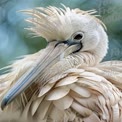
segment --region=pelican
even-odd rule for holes
[[[34,54],[24,56],[21,60],[16,60],[12,65],[7,67],[12,69],[8,72],[0,76],[0,101],[1,105],[0,116],[4,115],[15,116],[12,118],[19,118],[16,120],[22,120],[36,122],[122,122],[122,61],[108,61],[102,62],[102,61],[106,54],[108,49],[108,37],[106,33],[106,27],[103,22],[96,17],[98,15],[95,15],[96,11],[92,10],[84,11],[77,8],[75,9],[71,9],[63,5],[63,8],[58,8],[53,6],[45,7],[38,7],[33,9],[25,10],[21,11],[33,17],[26,19],[32,26],[26,29],[32,32],[33,36],[39,36],[45,38],[48,43],[47,47],[38,52]]]

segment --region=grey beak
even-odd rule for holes
[[[65,59],[65,56],[71,54],[69,53],[73,53],[79,51],[82,47],[79,43],[67,41],[64,41],[59,43],[51,42],[47,48],[45,48],[44,52],[37,60],[32,68],[19,78],[16,82],[11,88],[5,95],[3,98],[2,102],[1,103],[1,108],[4,109],[8,104],[12,102],[14,98],[15,98],[20,94],[23,92],[31,85],[35,82],[39,82],[44,80],[40,80],[40,79],[42,75],[43,73],[44,75],[45,70],[52,66],[53,65],[57,62],[60,61],[60,57],[62,57],[64,56]],[[63,56],[60,55],[64,54],[63,55]],[[42,84],[44,84],[43,82]]]

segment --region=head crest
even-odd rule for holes
[[[21,11],[28,14],[34,17],[25,20],[33,25],[33,26],[25,29],[27,29],[33,32],[31,33],[36,36],[41,36],[49,41],[51,41],[59,38],[62,39],[63,39],[64,35],[67,37],[69,29],[71,32],[72,28],[72,22],[71,17],[76,16],[84,15],[89,17],[90,18],[94,19],[96,22],[100,24],[106,29],[106,27],[103,23],[102,21],[95,17],[98,15],[93,15],[97,12],[96,10],[92,10],[84,11],[77,8],[75,9],[70,9],[70,8],[63,5],[63,8],[59,8],[52,6],[46,7],[48,8],[38,7],[34,9],[24,10]],[[65,32],[64,30],[65,27]],[[68,25],[70,26],[67,26]]]

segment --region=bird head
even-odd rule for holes
[[[102,21],[95,17],[98,15],[93,15],[97,12],[94,10],[84,11],[77,8],[75,9],[71,9],[63,5],[64,9],[60,8],[52,7],[52,6],[45,8],[40,7],[35,9],[28,10],[22,11],[33,16],[33,18],[26,19],[26,21],[34,25],[32,26],[34,27],[26,28],[31,31],[32,31],[35,36],[40,36],[44,38],[50,43],[55,41],[56,43],[60,43],[61,45],[61,42],[69,44],[70,43],[78,43],[82,46],[81,47],[78,51],[85,52],[89,52],[94,53],[94,56],[96,56],[96,62],[100,62],[106,54],[107,53],[108,43],[108,39],[105,31],[106,29],[106,27]]]
[[[97,13],[96,12],[95,10],[84,11],[79,9],[69,9],[71,8],[63,6],[65,8],[59,8],[50,6],[46,8],[41,7],[33,9],[27,10],[25,10],[21,11],[32,16],[33,17],[25,20],[33,25],[29,28],[26,28],[31,31],[34,36],[40,36],[46,39],[48,43],[48,45],[42,52],[42,53],[34,63],[34,64],[26,73],[21,76],[8,92],[7,92],[2,101],[1,107],[3,108],[8,104],[18,95],[28,88],[33,82],[44,82],[49,79],[57,73],[57,70],[62,71],[75,67],[76,65],[80,65],[85,64],[81,61],[86,61],[87,66],[91,66],[95,65],[101,61],[106,54],[107,53],[108,43],[108,38],[105,31],[106,28],[104,24],[97,18],[93,14]],[[94,57],[94,61],[90,61],[90,56],[85,55],[85,54],[89,54],[93,56]],[[77,63],[73,63],[77,58],[78,57]],[[87,56],[87,59],[83,58]],[[48,73],[45,75],[43,74]],[[48,71],[50,70],[51,72]],[[46,80],[43,79],[45,78]]]

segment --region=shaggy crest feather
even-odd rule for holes
[[[75,26],[76,25],[73,25],[74,18],[76,17],[76,21],[79,16],[85,16],[89,18],[89,22],[95,21],[99,24],[102,25],[106,30],[106,27],[102,21],[95,17],[98,15],[93,15],[98,11],[94,10],[84,11],[77,8],[75,9],[70,9],[70,8],[63,5],[61,5],[65,8],[59,8],[51,6],[47,7],[48,8],[38,7],[34,9],[23,10],[20,12],[23,12],[32,16],[34,17],[27,19],[26,20],[26,21],[32,24],[33,24],[33,26],[29,28],[25,28],[33,32],[32,34],[36,36],[42,36],[42,37],[47,39],[47,41],[52,41],[57,39],[58,40],[63,40],[65,36],[66,37],[70,36],[71,32],[72,33]]]

